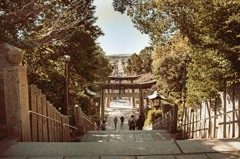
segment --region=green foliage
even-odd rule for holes
[[[183,89],[183,81],[187,81],[187,100],[190,105],[194,107],[199,101],[218,96],[217,93],[223,90],[225,80],[229,84],[235,82],[239,82],[240,64],[240,28],[240,2],[237,0],[208,0],[204,1],[200,0],[191,1],[173,0],[164,0],[160,1],[152,0],[143,1],[129,0],[113,0],[113,7],[122,13],[126,12],[131,18],[137,29],[144,33],[149,34],[154,47],[153,60],[153,73],[158,76],[158,89],[165,94],[177,99],[181,99],[181,92],[186,92]],[[181,56],[186,53],[191,57],[187,64],[187,77],[185,80],[183,75],[184,69],[184,65]],[[179,32],[183,39],[186,38],[189,42],[181,46],[179,38],[174,37]]]
[[[188,37],[191,43],[195,45],[205,46],[205,47],[217,49],[226,52],[239,52],[239,38],[240,30],[239,32],[240,19],[239,10],[240,5],[239,1],[235,0],[224,0],[222,1],[218,0],[210,1],[212,0],[203,1],[199,0],[193,1],[171,0],[167,0],[159,1],[153,0],[143,1],[129,0],[127,4],[125,0],[116,0],[112,2],[115,9],[121,12],[127,12],[130,17],[132,17],[132,20],[137,28],[142,32],[149,34],[154,44],[160,44],[164,43],[169,40],[169,39],[176,30],[180,30],[182,34]]]
[[[150,73],[152,73],[152,61],[151,57],[153,48],[151,47],[145,47],[144,49],[140,51],[139,56],[141,60],[141,68],[142,66],[141,74]]]
[[[127,0],[114,0],[113,2],[113,6],[115,10],[119,11],[122,13],[127,12],[127,14],[131,17],[133,22],[135,25],[135,27],[143,33],[148,34],[154,45],[157,44],[161,44],[168,40],[170,37],[172,33],[174,33],[175,29],[174,20],[172,14],[169,14],[169,4],[167,4],[167,1],[158,1],[154,0],[142,1],[131,0],[127,2],[125,1]]]
[[[152,61],[151,57],[152,53],[152,47],[145,47],[139,54],[139,55],[135,53],[133,54],[129,57],[127,66],[125,70],[129,75],[136,75],[150,73],[152,72],[152,68],[151,67]]]
[[[196,50],[190,54],[191,58],[191,63],[189,63],[188,68],[188,80],[187,84],[188,92],[188,103],[194,106],[194,105],[198,104],[198,101],[201,101],[206,100],[210,98],[216,98],[218,97],[218,93],[219,91],[223,91],[224,87],[224,82],[228,77],[228,76],[233,74],[233,71],[231,67],[230,61],[229,61],[218,55],[216,51],[211,50],[207,50],[203,52],[199,51],[200,50]]]
[[[156,47],[153,53],[153,72],[155,76],[157,76],[158,81],[157,83],[158,89],[160,94],[162,94],[166,97],[171,98],[169,97],[174,97],[177,99],[181,99],[184,82],[184,60],[182,56],[190,51],[191,49],[188,43],[188,39],[183,37],[178,33],[174,35],[170,41],[164,45],[163,45]]]
[[[71,59],[69,63],[70,80],[69,87],[70,109],[71,115],[73,106],[77,104],[81,106],[84,112],[91,112],[91,98],[92,98],[83,93],[88,86],[95,87],[94,81],[105,81],[110,74],[111,70],[104,53],[100,47],[96,42],[96,39],[103,34],[100,28],[95,23],[97,19],[94,15],[95,10],[95,6],[92,5],[93,0],[75,0],[67,1],[57,0],[51,1],[7,0],[0,3],[0,26],[1,30],[0,35],[0,41],[1,43],[5,42],[20,48],[24,51],[24,60],[23,64],[28,67],[28,76],[29,84],[36,84],[46,95],[48,100],[58,108],[63,107],[64,101],[65,62],[63,56],[64,55],[70,55]]]
[[[142,67],[141,64],[141,60],[139,56],[135,53],[131,55],[128,60],[128,64],[126,68],[128,74],[131,75],[137,75],[141,74]]]

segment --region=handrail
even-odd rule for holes
[[[204,123],[200,120],[196,120],[198,121],[191,122],[185,123],[187,124],[182,124],[182,126],[191,124],[198,123],[202,123],[202,124]]]
[[[89,119],[86,115],[83,115],[84,120],[85,119],[92,124],[96,124],[94,122]]]
[[[64,122],[63,126],[66,126],[76,130],[78,130],[78,128],[65,123]]]
[[[56,122],[60,124],[63,123],[61,121],[51,118],[36,112],[30,110],[29,113],[31,113],[42,117],[52,121]],[[65,123],[64,123],[61,125],[65,126],[78,130],[78,128]]]
[[[85,119],[93,125],[94,125],[95,128],[97,128],[97,130],[101,130],[101,126],[100,128],[96,123],[96,122],[91,121],[84,113],[83,118]]]
[[[31,113],[42,117],[45,118],[46,118],[53,121],[61,124],[61,121],[51,118],[36,112],[30,110],[29,112],[31,115]]]

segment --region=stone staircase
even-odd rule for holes
[[[78,142],[19,142],[19,140],[15,138],[6,138],[0,141],[0,159],[194,159],[240,159],[240,138],[230,139],[182,140],[176,140],[172,139],[170,134],[165,130],[128,130],[127,117],[123,127],[118,126],[116,131],[114,128],[113,117],[108,116],[108,127],[106,131],[90,131],[78,138]],[[111,112],[116,112],[116,110],[112,110]]]
[[[163,130],[146,130],[140,131],[118,130],[110,130],[106,131],[91,131],[84,135],[81,140],[83,142],[51,142],[47,143],[41,142],[19,142],[11,140],[12,144],[10,144],[5,140],[0,141],[0,159],[194,159],[240,159],[240,139],[224,139],[202,140],[173,140],[167,132]]]
[[[170,134],[165,130],[137,130],[133,131],[127,130],[119,130],[117,131],[111,130],[109,131],[90,131],[82,137],[81,142],[138,142],[151,141],[170,140],[172,139]]]

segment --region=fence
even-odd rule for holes
[[[63,115],[51,104],[46,100],[46,95],[42,94],[40,90],[34,86],[29,86],[29,103],[30,109],[29,113],[30,113],[31,135],[31,141],[49,142],[62,141],[70,141],[70,132],[72,132],[75,134],[77,130],[77,128],[69,125],[69,119],[67,116]]]
[[[215,138],[240,138],[240,94],[239,89],[240,91],[240,85],[234,84],[231,86],[225,88],[227,89],[223,92],[220,92],[220,97],[216,99],[210,99],[206,101],[201,103],[198,107],[194,109],[190,108],[186,108],[184,111],[183,122],[181,126],[182,132],[183,133],[180,138],[182,137],[187,138],[195,139],[210,138],[210,139]],[[170,111],[166,112],[163,111],[162,117],[155,120],[153,124],[153,129],[166,129],[173,132],[171,126],[174,120],[173,118],[178,116],[171,111],[171,108]]]
[[[239,91],[240,86],[234,83],[232,86],[227,87],[225,91],[219,93],[220,97],[216,99],[210,99],[204,102],[195,109],[186,108],[184,118],[184,122],[182,127],[184,131],[184,136],[187,138],[240,138],[240,95]]]
[[[89,119],[83,112],[80,107],[76,105],[75,108],[75,122],[77,127],[69,125],[69,120],[68,116],[63,115],[51,104],[46,100],[46,95],[42,94],[40,90],[34,86],[30,86],[29,88],[30,102],[30,113],[31,135],[31,141],[51,142],[60,141],[64,141],[64,142],[72,140],[78,135],[83,134],[90,130],[96,130],[98,129],[97,124]]]
[[[240,136],[240,122],[239,118],[240,110],[239,108],[224,112],[213,110],[211,109],[209,101],[207,101],[201,105],[199,109],[193,109],[187,108],[185,111],[185,117],[184,117],[186,121],[183,125],[183,129],[185,129],[185,134],[183,135],[187,138],[219,138],[239,138]],[[239,106],[239,102],[238,102],[238,108]]]
[[[97,125],[89,119],[87,117],[81,110],[80,108],[76,108],[77,112],[75,111],[77,127],[69,125],[69,118],[63,115],[51,104],[46,100],[46,96],[42,94],[40,90],[34,86],[28,86],[27,71],[25,67],[21,65],[22,60],[23,58],[21,50],[11,45],[5,43],[0,45],[0,88],[1,92],[0,101],[0,110],[4,110],[5,114],[2,114],[3,120],[4,125],[0,125],[0,127],[5,129],[0,129],[2,134],[7,134],[7,136],[11,136],[20,137],[22,141],[47,142],[66,141],[70,141],[72,136],[76,135],[80,133],[85,133],[89,130],[97,130]]]

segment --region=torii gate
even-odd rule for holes
[[[147,100],[147,96],[150,95],[151,92],[146,92],[142,90],[150,89],[153,85],[157,84],[156,83],[156,80],[150,81],[151,82],[139,83],[134,83],[132,82],[141,76],[128,76],[120,77],[110,76],[109,79],[109,83],[96,83],[100,86],[100,90],[101,89],[99,94],[100,100],[100,112],[101,120],[104,120],[104,115],[105,105],[109,106],[109,98],[114,97],[132,97],[132,104],[134,108],[135,106],[135,98],[138,98],[139,100],[139,111],[141,115],[143,112],[144,105],[144,101],[145,97]],[[105,101],[107,98],[108,100],[107,104],[105,104]],[[129,82],[130,80],[130,84]],[[126,91],[127,89],[127,93]]]

